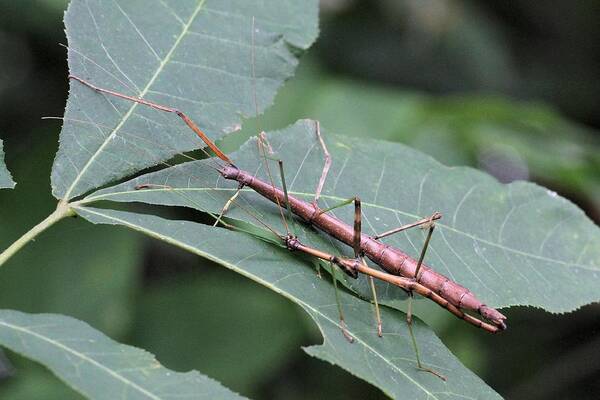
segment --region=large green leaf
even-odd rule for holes
[[[349,343],[341,333],[334,292],[330,282],[318,278],[310,262],[302,257],[291,257],[288,251],[271,245],[244,233],[235,232],[187,221],[172,221],[153,216],[121,211],[76,206],[77,213],[94,223],[118,224],[137,230],[217,262],[254,280],[289,298],[301,306],[317,323],[324,338],[324,345],[307,347],[307,353],[338,365],[375,385],[393,398],[428,399],[445,399],[457,396],[471,398],[498,398],[499,396],[459,362],[425,325],[417,321],[414,330],[419,342],[421,354],[427,364],[448,377],[446,382],[430,374],[417,370],[414,355],[403,312],[382,308],[384,338],[377,337],[372,305],[346,292],[339,293],[349,331],[356,341]],[[272,335],[287,335],[284,329],[273,328]]]
[[[240,398],[240,396],[222,387],[219,383],[196,372],[179,373],[171,371],[161,366],[151,354],[139,349],[117,343],[83,322],[68,317],[51,314],[27,314],[10,310],[1,310],[0,315],[0,344],[12,350],[42,363],[76,390],[92,399],[180,399],[184,396],[191,399]]]
[[[344,137],[324,134],[334,161],[324,192],[322,206],[326,207],[356,195],[363,199],[363,230],[369,234],[384,231],[438,211],[444,215],[434,235],[426,261],[433,268],[472,290],[484,303],[498,307],[514,305],[531,305],[555,312],[569,311],[600,299],[600,230],[575,206],[555,193],[531,183],[518,181],[504,186],[488,175],[469,168],[449,168],[418,152],[401,145],[385,142]],[[211,167],[211,159],[169,168],[102,191],[83,200],[83,204],[104,199],[188,206],[218,212],[236,187],[233,183],[223,181]],[[303,121],[270,137],[270,145],[277,151],[275,156],[285,161],[289,188],[293,194],[310,200],[321,172],[323,157],[316,142],[313,121]],[[247,190],[240,202],[260,215],[263,220],[281,230],[279,215],[272,204]],[[414,257],[418,257],[423,236],[417,229],[390,237],[384,241],[405,250]],[[239,167],[252,171],[257,170],[259,163],[256,143],[252,141],[231,157]],[[302,226],[301,238],[318,247],[326,246],[330,239]],[[169,185],[172,189],[135,190],[134,186],[143,183]],[[352,207],[334,211],[345,221],[352,222]],[[238,207],[234,207],[230,216],[257,222]],[[291,255],[284,260],[290,263]]]
[[[99,86],[182,109],[213,139],[238,129],[242,118],[262,111],[271,103],[276,91],[283,81],[291,76],[297,63],[296,54],[310,45],[317,34],[317,1],[267,1],[260,2],[207,0],[151,0],[121,1],[73,0],[65,16],[70,73],[90,81]],[[52,174],[53,194],[58,198],[70,199],[97,187],[168,159],[176,153],[200,147],[200,143],[175,114],[161,114],[131,102],[101,95],[72,80],[60,143]]]
[[[5,188],[14,188],[15,184],[11,177],[10,173],[7,169],[4,163],[3,143],[0,139],[0,189]]]

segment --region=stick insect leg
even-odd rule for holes
[[[244,186],[243,184],[239,184],[237,189],[235,193],[231,196],[225,204],[218,216],[213,225],[214,226],[216,227],[221,221],[223,217],[227,212],[231,206],[236,200]]]
[[[355,207],[353,245],[354,255],[355,259],[362,263],[366,266],[366,262],[363,256],[361,248],[362,226],[362,220],[361,201],[359,197],[356,197],[343,201],[332,207],[320,211],[315,215],[319,215],[345,205],[349,204],[353,202]],[[377,329],[377,333],[379,337],[383,337],[382,330],[382,325],[381,316],[374,280],[372,276],[368,276],[368,278],[372,293],[376,319]]]
[[[366,265],[366,261],[362,256],[361,243],[361,238],[362,230],[361,226],[362,222],[361,200],[356,196],[354,199],[355,210],[354,221],[354,232],[353,245],[354,255],[356,259],[360,259],[362,263]],[[379,337],[382,337],[382,324],[380,311],[376,291],[374,280],[372,276],[368,276],[368,280],[372,291],[377,327],[377,333]]]
[[[318,206],[318,201],[331,165],[331,156],[327,148],[320,132],[320,125],[319,121],[315,121],[315,131],[317,139],[323,151],[324,155],[325,161],[321,176],[318,183],[317,187],[315,191],[315,196],[313,202],[316,210]]]
[[[429,217],[424,218],[413,223],[407,224],[391,230],[385,232],[381,234],[375,235],[374,234],[373,239],[377,240],[382,238],[414,227],[421,226],[427,224],[432,224],[436,220],[440,220],[443,214],[436,212]]]
[[[264,131],[258,135],[257,140],[258,151],[266,171],[272,187],[275,188],[274,182],[269,165],[269,160],[273,160],[267,153],[267,151],[270,156],[273,152]],[[289,235],[290,231],[284,211],[280,203],[279,199],[276,199],[276,203],[284,226],[287,234]],[[287,190],[285,187],[285,177],[283,173],[283,164],[281,160],[277,160],[279,164],[280,176],[286,198],[287,209],[290,210],[288,201],[287,200]]]
[[[380,235],[375,236],[376,239],[409,229],[417,226],[428,227],[428,231],[414,274],[414,279],[418,282],[418,274],[426,253],[434,228],[434,220],[441,218],[441,213],[435,213],[428,218],[418,221],[414,223],[405,225]],[[422,365],[418,345],[412,327],[413,318],[412,315],[412,304],[414,295],[412,290],[408,290],[408,302],[406,318],[409,332],[415,353],[417,368],[422,371],[428,372],[446,381],[446,377],[435,371]]]
[[[382,323],[380,311],[378,302],[376,289],[373,276],[369,275],[368,277],[372,293],[373,298],[373,302],[375,309],[375,313],[377,324],[377,333],[379,337],[383,337],[382,330]],[[363,256],[362,261],[365,266],[366,262]]]
[[[330,262],[330,267],[332,275],[334,287],[335,296],[340,320],[340,325],[342,333],[347,340],[351,343],[353,343],[354,339],[349,333],[346,326],[344,318],[343,311],[340,299],[337,285],[336,266],[333,262]]]
[[[400,227],[396,228],[378,235],[373,236],[374,239],[378,239],[403,231],[415,227],[419,226],[423,228],[428,228],[428,233],[421,251],[420,255],[414,275],[414,279],[417,279],[419,271],[423,262],[426,252],[428,248],[433,231],[435,227],[435,221],[441,218],[441,213],[437,212],[428,217],[420,220],[413,223],[404,225]]]
[[[373,236],[374,239],[379,239],[408,229],[419,226],[424,228],[428,228],[428,233],[421,251],[420,256],[415,271],[413,279],[418,283],[418,275],[431,239],[435,225],[434,221],[441,218],[441,214],[437,212],[428,217],[420,220],[413,223],[404,225],[378,235]],[[412,325],[413,320],[412,313],[412,303],[414,295],[412,290],[408,290],[408,299],[407,316],[406,314],[408,328],[415,353],[417,364],[417,368],[420,370],[431,373],[436,376],[445,381],[446,379],[443,375],[429,368],[424,367],[421,362],[419,350],[415,336],[413,332]]]
[[[432,369],[423,366],[422,362],[421,364],[419,349],[417,343],[416,338],[413,332],[412,325],[413,320],[412,315],[412,308],[413,292],[409,290],[408,294],[409,296],[408,301],[407,314],[407,324],[409,332],[415,353],[416,360],[417,364],[417,369],[422,370],[420,371],[428,372],[432,374],[445,381],[448,379],[436,371]]]
[[[195,205],[198,210],[203,209],[193,199],[178,191],[178,188],[175,188],[168,185],[156,184],[151,184],[140,184],[135,186],[135,190],[150,190],[155,189],[171,191],[179,195],[185,199],[191,204]],[[210,215],[218,221],[212,226],[216,226],[220,219],[221,219],[222,215],[217,216],[211,212],[205,211]],[[222,225],[230,229],[236,229],[236,227],[225,222],[224,221],[220,221]]]
[[[433,219],[431,219],[429,223],[429,226],[426,238],[422,248],[420,256],[415,270],[414,279],[418,281],[418,274],[422,264],[432,236],[435,226]]]
[[[341,303],[338,290],[336,271],[337,267],[330,259],[330,266],[334,287],[335,296],[340,320],[340,326],[343,334],[346,339],[351,343],[355,340],[349,333],[346,326]],[[284,174],[283,164],[283,160],[278,160],[279,168],[281,176],[283,193],[284,191],[285,206],[289,214],[289,219],[290,217],[293,221],[291,208],[288,199],[288,192]],[[320,269],[318,266],[318,273],[320,276]]]
[[[284,196],[285,206],[287,211],[288,217],[294,226],[295,226],[295,220],[293,217],[293,213],[289,202],[289,198],[288,193],[285,177],[283,166],[283,162],[282,160],[278,160],[279,169],[281,178],[282,188],[284,192]],[[295,233],[293,230],[292,233],[295,237]],[[289,228],[288,231],[289,233]]]

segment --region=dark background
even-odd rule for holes
[[[320,39],[302,62],[296,78],[278,94],[275,107],[262,117],[247,124],[245,131],[284,126],[301,117],[314,117],[334,132],[406,142],[450,165],[471,165],[489,171],[503,181],[527,179],[539,182],[578,204],[596,223],[600,217],[600,106],[600,2],[591,0],[527,1],[405,0],[323,0]],[[69,221],[52,228],[0,270],[0,307],[33,312],[58,312],[81,318],[119,341],[148,349],[168,368],[179,370],[197,369],[223,382],[226,386],[256,398],[383,398],[381,392],[335,367],[306,356],[299,347],[321,341],[311,322],[294,305],[244,278],[185,253],[121,229],[91,226],[81,221]],[[57,146],[60,122],[41,120],[41,116],[62,116],[67,93],[67,67],[62,15],[66,3],[61,0],[0,1],[0,136],[5,142],[6,160],[18,184],[15,191],[0,191],[0,247],[5,247],[56,207],[49,193],[49,169]],[[421,303],[421,315],[460,359],[503,396],[516,399],[598,399],[600,392],[600,321],[597,303],[566,315],[552,315],[530,307],[509,309],[510,330],[500,336],[489,336]],[[42,368],[9,352],[0,364],[0,399],[58,399],[79,398]],[[232,147],[243,140],[244,133],[226,141]]]

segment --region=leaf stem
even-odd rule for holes
[[[0,266],[1,266],[16,253],[30,241],[32,240],[42,232],[63,218],[66,217],[76,215],[70,207],[69,203],[63,201],[59,201],[56,210],[42,221],[27,232],[0,254]]]

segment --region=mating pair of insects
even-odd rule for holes
[[[338,306],[341,332],[350,342],[354,340],[346,328],[342,308],[337,296],[337,279],[334,271],[339,268],[352,278],[357,278],[359,274],[367,275],[370,281],[376,313],[377,335],[382,336],[382,326],[373,278],[399,287],[408,293],[407,325],[414,345],[417,368],[431,373],[445,380],[443,376],[435,371],[424,367],[421,361],[412,328],[412,298],[414,293],[430,299],[456,316],[473,325],[492,333],[506,329],[505,316],[493,308],[487,306],[475,297],[471,291],[430,268],[423,263],[436,222],[442,215],[437,213],[412,223],[372,236],[363,233],[361,229],[361,203],[359,198],[355,197],[327,209],[321,209],[318,203],[331,163],[331,157],[321,136],[319,124],[315,121],[315,136],[325,156],[325,162],[312,202],[306,202],[288,194],[281,160],[279,164],[282,184],[280,188],[274,184],[267,162],[265,139],[261,134],[258,141],[260,154],[264,159],[270,182],[266,182],[239,168],[219,148],[185,113],[177,109],[99,87],[77,76],[69,76],[74,80],[100,93],[116,97],[147,106],[160,111],[177,114],[216,156],[214,160],[218,172],[223,178],[238,182],[238,189],[224,206],[214,223],[236,229],[221,219],[229,208],[238,204],[236,200],[243,188],[249,188],[277,205],[287,231],[284,235],[255,218],[278,237],[279,243],[291,251],[305,254],[330,263]],[[289,220],[294,214],[306,223],[315,227],[334,238],[352,247],[354,254],[353,258],[337,256],[303,244],[298,237],[291,233],[286,222],[286,212]],[[418,226],[428,231],[418,260],[412,258],[400,250],[384,243],[380,239]],[[354,222],[352,226],[329,214],[332,209],[354,203]],[[369,266],[364,257],[381,267],[383,271]],[[137,190],[147,189],[158,185],[139,185]],[[468,313],[478,313],[481,318]]]

